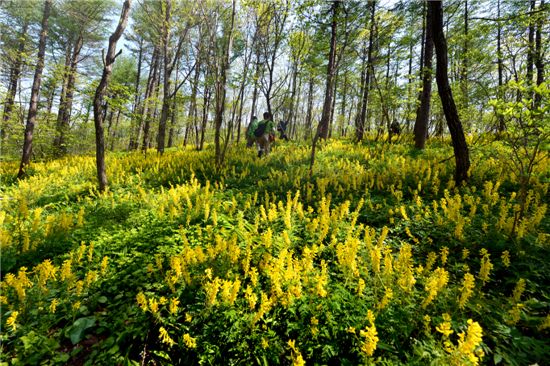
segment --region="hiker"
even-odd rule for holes
[[[248,149],[254,145],[255,139],[254,132],[258,126],[259,122],[257,116],[253,115],[250,123],[246,130],[247,146]]]
[[[253,130],[255,139],[256,145],[258,149],[258,157],[261,157],[263,155],[268,155],[270,151],[271,145],[275,138],[274,134],[275,128],[273,120],[271,115],[268,111],[263,114],[263,120],[258,123],[257,127]]]
[[[390,126],[390,130],[391,134],[399,135],[401,131],[401,128],[398,122],[394,120],[391,124]]]
[[[283,122],[285,121],[280,121],[277,126],[277,130],[280,134],[280,139],[287,141],[289,140],[288,136],[286,134],[286,130],[289,123],[289,121]]]
[[[399,136],[401,132],[401,128],[399,124],[395,119],[391,124],[389,130],[389,143],[392,143],[392,139],[393,135],[397,135],[399,138]]]

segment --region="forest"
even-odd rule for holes
[[[550,192],[550,94],[547,66],[550,56],[550,6],[547,0],[377,0],[0,0],[0,365],[544,365],[550,358]]]

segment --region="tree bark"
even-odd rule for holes
[[[434,46],[432,28],[427,26],[425,34],[424,50],[422,70],[422,90],[418,97],[420,104],[417,110],[416,119],[414,127],[414,135],[415,147],[418,149],[424,149],[427,136],[430,111],[432,82],[432,68],[433,50]],[[432,12],[428,11],[426,21],[427,24],[433,24]]]
[[[528,36],[527,61],[527,70],[526,72],[527,86],[533,85],[533,70],[535,55],[535,47],[534,43],[535,33],[534,14],[529,15]],[[536,0],[530,0],[530,12],[534,12]]]
[[[23,62],[23,55],[25,48],[25,42],[27,35],[28,24],[29,23],[25,22],[22,27],[20,37],[17,54],[15,56],[15,61],[12,68],[11,67],[9,86],[5,101],[3,116],[4,124],[10,119],[14,104],[16,93],[17,95],[17,87],[21,74],[21,70]]]
[[[330,114],[332,106],[332,102],[334,95],[335,68],[336,50],[338,17],[340,1],[334,1],[332,5],[331,38],[326,77],[325,95],[322,113],[315,139],[319,138],[324,139],[328,139],[328,134],[330,118]]]
[[[310,162],[309,177],[312,177],[315,158],[316,146],[319,139],[327,139],[329,126],[331,109],[334,106],[332,102],[334,90],[336,51],[336,44],[339,6],[341,2],[337,0],[332,3],[331,13],[332,12],[330,48],[327,69],[327,77],[325,89],[325,96],[323,106],[322,115],[317,128],[317,131],[313,139]]]
[[[219,168],[223,165],[225,149],[226,148],[221,146],[221,126],[222,126],[225,109],[226,89],[226,80],[229,67],[231,50],[233,38],[233,33],[236,10],[236,0],[232,0],[232,6],[230,23],[228,29],[224,29],[224,38],[221,62],[218,63],[216,86],[216,112],[214,121],[215,125],[215,134],[214,138],[215,146],[215,159],[216,167]],[[226,144],[228,142],[226,138]]]
[[[154,110],[153,104],[157,102],[151,100],[154,93],[155,88],[157,84],[157,80],[159,72],[159,52],[158,47],[155,47],[152,54],[150,72],[149,70],[148,82],[142,108],[142,112],[141,117],[143,125],[143,129],[142,150],[143,152],[147,151],[149,138],[152,115],[152,111]]]
[[[309,81],[308,92],[307,106],[306,119],[306,130],[305,139],[309,139],[311,136],[313,120],[313,105],[314,89],[315,81],[313,76],[311,76]]]
[[[500,20],[497,24],[497,57],[498,79],[498,88],[497,95],[500,100],[503,96],[503,64],[501,44],[502,30],[502,26]],[[498,129],[500,133],[504,132],[506,127],[505,125],[504,116],[499,112],[498,117],[499,124]],[[500,8],[501,0],[498,0],[497,5],[497,18],[500,19]]]
[[[544,18],[541,14],[537,14],[536,28],[535,35],[535,59],[534,61],[537,72],[536,73],[536,84],[537,86],[541,85],[544,81],[544,60],[542,46],[542,35],[541,35],[544,24]],[[537,108],[540,106],[542,99],[541,93],[536,93],[534,97],[534,107]],[[544,0],[540,0],[539,9],[545,8]]]
[[[134,90],[135,95],[132,110],[131,125],[132,127],[128,149],[133,150],[137,149],[142,126],[141,114],[138,115],[137,111],[139,110],[140,100],[139,85],[140,87],[142,65],[143,59],[143,39],[140,37],[139,42],[137,73]]]
[[[39,44],[38,59],[35,71],[31,94],[31,98],[26,125],[21,163],[19,168],[18,179],[25,177],[26,173],[26,168],[29,164],[32,151],[33,132],[36,120],[37,111],[41,81],[44,64],[46,42],[48,31],[48,23],[52,2],[52,0],[45,0],[44,7]]]
[[[70,59],[70,63],[67,78],[66,91],[63,103],[60,103],[60,107],[58,112],[57,127],[57,135],[54,141],[54,148],[57,156],[64,156],[67,152],[66,135],[69,130],[75,84],[79,56],[83,45],[83,37],[80,33],[74,44]]]
[[[442,2],[438,1],[433,1],[428,4],[428,11],[432,12],[432,29],[437,62],[436,73],[436,78],[438,90],[449,130],[451,135],[455,158],[456,167],[455,172],[455,180],[457,184],[467,180],[470,166],[468,146],[467,145],[462,127],[453,97],[448,77],[447,54],[447,45],[443,29],[443,17]]]
[[[466,111],[469,106],[468,85],[468,53],[469,47],[468,43],[469,29],[469,21],[468,4],[468,0],[465,0],[464,5],[464,40],[462,54],[462,61],[460,77],[461,90],[462,96],[464,103],[464,107]]]
[[[358,141],[362,140],[364,136],[365,126],[367,118],[367,107],[370,88],[371,76],[371,71],[373,70],[372,59],[374,44],[375,7],[376,7],[376,3],[372,0],[370,3],[371,6],[370,21],[369,44],[367,52],[367,64],[365,74],[365,86],[363,92],[361,103],[361,114],[360,112],[358,127],[356,133],[356,137]]]
[[[116,54],[116,45],[122,34],[126,26],[130,7],[130,0],[125,0],[123,6],[118,25],[114,32],[109,39],[108,50],[104,60],[104,65],[102,77],[95,93],[93,103],[96,146],[96,159],[97,175],[99,183],[99,191],[104,192],[108,184],[106,172],[105,157],[104,129],[103,122],[104,117],[103,112],[103,101],[108,85],[114,63],[117,56],[121,53]]]
[[[165,0],[165,18],[163,24],[162,40],[164,65],[163,86],[163,100],[160,120],[159,125],[157,144],[157,150],[161,155],[164,151],[165,145],[165,136],[166,124],[168,117],[170,105],[170,90],[171,80],[170,80],[172,69],[173,68],[170,64],[169,48],[170,36],[171,0]]]
[[[198,49],[198,57],[195,67],[191,93],[189,110],[188,113],[188,120],[186,126],[186,130],[184,142],[184,146],[187,145],[189,133],[188,130],[196,129],[197,119],[197,93],[199,81],[202,65],[201,51]]]

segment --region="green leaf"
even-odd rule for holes
[[[98,302],[102,304],[107,303],[108,301],[107,297],[106,296],[102,296],[98,298]]]
[[[91,316],[92,317],[86,317],[77,319],[69,329],[68,335],[71,341],[74,345],[80,342],[83,338],[85,331],[90,328],[94,326],[96,321],[95,317]]]

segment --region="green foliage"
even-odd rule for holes
[[[213,166],[213,151],[168,151],[163,155],[111,154],[107,162],[111,184],[107,193],[99,195],[95,187],[94,159],[86,156],[33,164],[28,180],[8,182],[16,166],[5,162],[0,167],[0,177],[8,184],[1,189],[6,201],[0,234],[3,252],[16,261],[2,271],[2,353],[5,360],[14,364],[192,364],[299,364],[301,359],[313,364],[464,364],[468,351],[460,347],[458,334],[472,338],[471,319],[482,328],[482,340],[471,349],[485,354],[480,363],[528,364],[543,361],[548,353],[548,312],[550,304],[548,268],[547,167],[547,159],[533,169],[529,208],[522,222],[522,235],[509,236],[520,186],[511,166],[503,163],[509,148],[498,142],[473,151],[471,185],[455,187],[452,165],[441,161],[452,151],[446,142],[431,141],[421,154],[403,144],[366,143],[360,147],[339,139],[323,144],[312,180],[308,180],[307,146],[291,143],[277,146],[268,158],[257,160],[252,151],[239,147],[228,155],[228,164],[219,172]],[[461,303],[465,273],[471,273],[475,279],[470,297]],[[436,274],[448,279],[428,302],[428,289],[435,289]],[[449,337],[438,330],[447,322],[445,313],[449,313]]]

